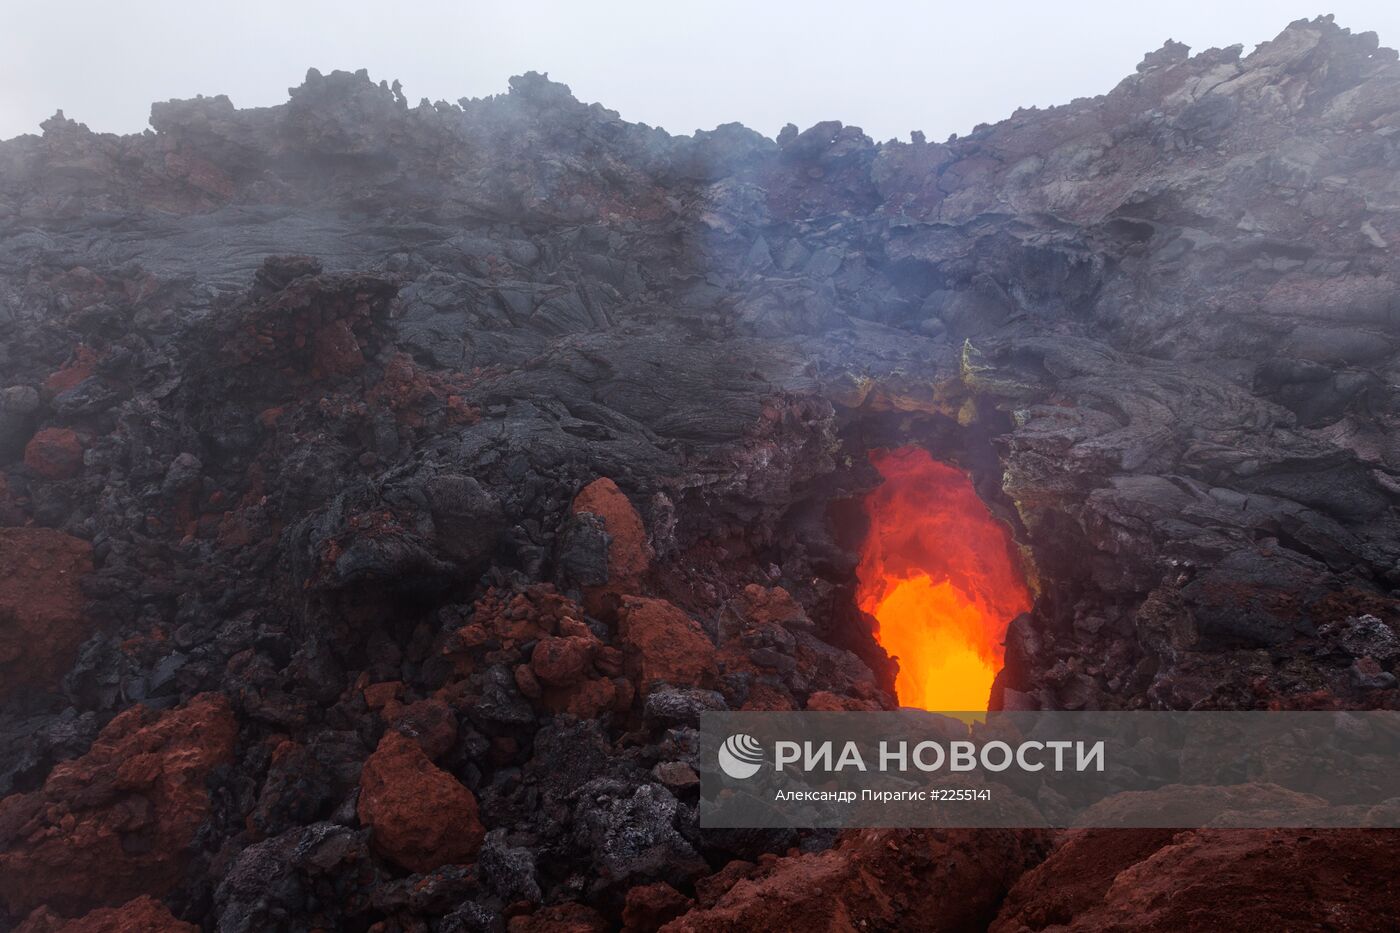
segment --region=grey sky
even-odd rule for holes
[[[915,3],[884,0],[641,2],[514,0],[510,2],[353,2],[349,0],[244,0],[238,3],[153,0],[9,0],[0,19],[0,139],[32,131],[58,108],[98,131],[137,132],[145,128],[151,101],[225,92],[241,107],[280,103],[311,65],[323,70],[368,68],[373,78],[401,79],[410,100],[474,97],[503,92],[509,75],[536,69],[570,85],[580,100],[602,102],[630,119],[685,133],[736,119],[771,136],[787,121],[803,127],[831,117],[861,126],[879,140],[923,129],[933,140],[1008,116],[1017,106],[1045,106],[1105,92],[1169,36],[1200,50],[1241,42],[1248,51],[1295,19],[1332,11],[1341,26],[1378,32],[1383,45],[1400,45],[1400,3],[1390,0],[1174,0],[1170,2],[1002,0]]]

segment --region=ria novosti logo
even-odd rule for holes
[[[717,758],[721,769],[727,776],[737,779],[747,779],[757,773],[763,762],[763,752],[761,744],[753,736],[743,733],[736,733],[728,737],[719,749]]]
[[[878,772],[908,773],[911,769],[926,773],[982,771],[996,773],[1013,769],[1026,772],[1105,771],[1105,741],[1068,740],[1026,741],[1013,745],[1001,740],[982,741],[960,740],[944,742],[929,740],[916,742],[879,740],[877,759],[866,761],[871,749],[863,750],[859,741],[826,740],[775,740],[772,766],[776,772],[838,774],[849,771],[868,773],[873,768]],[[749,733],[731,733],[716,752],[721,771],[733,779],[747,779],[755,775],[765,763],[764,744]]]

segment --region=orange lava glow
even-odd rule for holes
[[[990,513],[963,472],[934,460],[921,447],[871,452],[871,460],[885,480],[865,500],[870,527],[858,572],[858,606],[878,620],[877,640],[899,665],[895,689],[901,705],[939,711],[975,711],[987,709],[992,683],[1003,662],[1003,641],[1008,622],[1031,607],[1031,596],[1017,564],[1008,531]]]

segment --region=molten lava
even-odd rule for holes
[[[895,690],[902,705],[942,711],[986,710],[994,677],[1003,664],[1003,639],[1009,621],[1031,607],[1031,597],[1021,573],[1006,528],[990,515],[965,473],[934,460],[921,447],[871,452],[871,460],[885,480],[865,500],[870,528],[858,570],[858,605],[878,620],[877,640],[899,664]]]

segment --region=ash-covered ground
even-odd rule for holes
[[[1163,46],[1107,96],[1013,116],[950,142],[877,143],[835,121],[766,138],[735,124],[683,138],[629,122],[532,73],[498,98],[418,105],[362,74],[311,72],[283,106],[239,110],[223,97],[155,104],[147,134],[101,136],[60,115],[0,150],[0,930],[652,931],[817,930],[1393,929],[1400,920],[1395,834],[1378,832],[700,831],[695,724],[705,710],[893,708],[895,671],[854,600],[865,496],[879,482],[867,451],[914,444],[968,472],[1021,551],[1036,604],[1011,624],[992,705],[1023,709],[1396,709],[1400,611],[1400,73],[1395,53],[1323,19],[1297,22],[1253,52]]]

